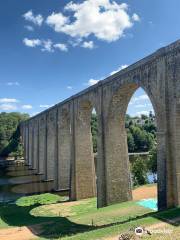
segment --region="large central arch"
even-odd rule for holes
[[[166,182],[164,181],[164,177],[166,174],[166,166],[165,159],[161,156],[164,146],[163,137],[162,133],[164,132],[163,120],[161,115],[162,109],[158,100],[146,87],[142,85],[136,83],[125,83],[115,91],[112,97],[109,107],[107,115],[107,124],[106,157],[107,159],[106,164],[106,169],[108,169],[107,180],[110,179],[110,181],[107,185],[108,187],[107,191],[109,192],[107,201],[111,203],[121,201],[126,201],[131,199],[132,195],[130,175],[128,153],[127,141],[127,137],[125,127],[125,117],[128,105],[132,96],[139,87],[143,88],[149,97],[152,103],[154,109],[157,122],[157,137],[158,159],[157,161],[158,165],[158,203],[159,209],[163,208],[165,202],[167,198],[166,193]]]

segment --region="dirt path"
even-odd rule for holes
[[[33,239],[37,237],[29,228],[25,227],[20,227],[22,228],[17,227],[16,228],[2,229],[0,231],[0,240],[29,240]]]
[[[137,200],[149,198],[156,198],[157,196],[157,186],[155,185],[151,185],[153,186],[143,186],[138,188],[134,190],[133,191],[133,200],[137,201]]]

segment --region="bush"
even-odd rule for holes
[[[16,205],[20,206],[24,206],[41,205],[46,205],[56,203],[59,201],[60,201],[60,196],[54,194],[46,193],[44,194],[37,195],[31,196],[27,196],[19,198],[16,202]]]
[[[147,179],[147,167],[143,159],[139,157],[139,158],[136,159],[132,164],[132,168],[133,182],[134,186],[141,185],[143,185],[147,183],[148,182]]]

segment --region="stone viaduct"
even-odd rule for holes
[[[111,204],[131,200],[132,196],[131,191],[131,185],[128,156],[127,141],[125,126],[125,115],[128,104],[134,92],[140,87],[144,89],[151,101],[155,112],[157,123],[158,159],[158,205],[159,209],[163,209],[174,206],[180,205],[180,40],[166,47],[160,49],[154,53],[130,66],[88,88],[81,92],[35,116],[24,122],[20,126],[25,158],[28,165],[42,175],[43,179],[48,181],[53,180],[53,189],[58,190],[69,189],[71,199],[75,200],[92,197],[97,194],[97,206],[102,207]],[[98,120],[98,141],[97,178],[95,178],[95,171],[93,155],[90,122],[93,107],[96,111]]]

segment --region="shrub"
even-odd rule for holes
[[[134,186],[141,185],[143,185],[147,183],[147,167],[143,159],[139,157],[140,158],[138,158],[133,162],[132,167],[133,182]]]

